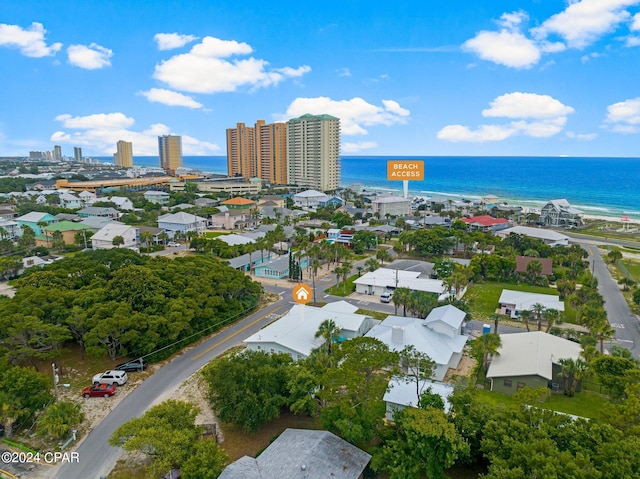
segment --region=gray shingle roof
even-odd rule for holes
[[[308,479],[357,479],[362,473],[372,456],[327,431],[323,431],[292,429],[286,429],[259,457],[253,460],[246,456],[228,466],[219,477],[219,479],[291,479],[301,477]]]

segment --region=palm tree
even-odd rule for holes
[[[389,260],[390,259],[390,255],[386,248],[380,248],[376,253],[376,257],[380,262],[384,266],[384,262]]]
[[[530,320],[532,315],[531,311],[527,310],[523,310],[519,312],[519,316],[522,320],[523,321],[528,332],[530,331],[529,322],[529,318]]]
[[[562,367],[561,375],[562,375],[564,382],[564,388],[565,394],[571,397],[575,394],[577,387],[579,381],[588,375],[589,371],[589,364],[584,360],[580,358],[575,359],[569,358],[560,359],[559,363]]]
[[[370,272],[372,272],[379,268],[380,265],[376,258],[370,257],[365,263],[365,265]]]
[[[408,288],[400,287],[395,289],[392,298],[393,304],[394,302],[395,310],[394,315],[397,315],[397,309],[400,304],[403,308],[403,316],[406,316],[407,308],[410,298],[411,292]]]
[[[494,313],[490,315],[490,319],[493,319],[494,321],[494,334],[498,334],[498,327],[499,321],[502,315],[500,314]]]
[[[535,303],[531,308],[531,313],[535,316],[537,323],[537,330],[540,331],[542,330],[542,319],[546,311],[546,309],[544,305],[540,303]]]
[[[560,312],[558,310],[550,308],[545,310],[544,316],[547,321],[547,327],[545,333],[549,333],[554,324],[561,324],[562,320],[560,316]]]
[[[153,241],[153,234],[149,231],[143,231],[140,235],[140,239],[142,243],[143,244],[147,247],[150,247]]]
[[[314,336],[316,338],[321,337],[324,339],[327,352],[328,355],[331,355],[331,348],[332,342],[339,338],[339,334],[341,330],[332,319],[327,319],[322,321],[319,327]]]
[[[498,356],[501,345],[501,340],[499,335],[492,333],[488,333],[477,338],[471,343],[472,351],[472,356],[479,361],[482,367],[482,370],[485,376],[488,370],[489,362],[489,358],[492,356]]]

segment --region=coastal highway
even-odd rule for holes
[[[615,331],[615,343],[630,350],[635,358],[640,358],[640,322],[637,317],[631,310],[622,294],[618,285],[613,279],[596,245],[592,244],[580,243],[580,246],[588,252],[589,256],[588,260],[594,275],[598,281],[598,291],[602,295],[609,322]]]
[[[81,479],[106,477],[122,454],[123,450],[109,445],[108,440],[118,427],[132,418],[141,416],[152,406],[163,401],[169,393],[178,387],[186,379],[214,358],[259,330],[289,310],[291,295],[286,297],[252,314],[246,318],[222,330],[198,345],[188,349],[157,371],[128,394],[84,439],[75,450],[79,456],[79,463],[69,463],[51,469],[45,477],[56,479]]]

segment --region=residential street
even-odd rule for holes
[[[581,243],[581,245],[589,254],[589,262],[594,275],[598,281],[598,290],[604,300],[604,306],[607,313],[610,324],[615,330],[616,344],[631,350],[634,357],[640,358],[640,322],[630,309],[620,290],[619,286],[613,279],[610,274],[597,246],[591,244]]]
[[[111,447],[108,441],[113,432],[122,424],[135,417],[141,416],[151,406],[161,402],[186,379],[214,358],[229,348],[240,343],[243,339],[259,330],[288,309],[290,295],[251,315],[245,319],[219,332],[201,344],[185,351],[142,383],[117,405],[94,430],[89,433],[75,450],[79,453],[80,462],[47,469],[46,474],[39,477],[74,479],[99,478],[108,474],[124,451],[119,448]]]

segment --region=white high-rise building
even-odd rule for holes
[[[287,148],[288,170],[288,183],[323,191],[328,191],[338,189],[340,182],[340,120],[330,115],[317,115],[305,114],[298,118],[291,119],[287,123]]]

